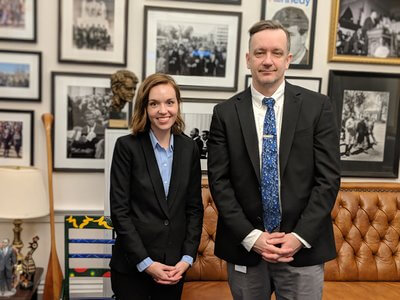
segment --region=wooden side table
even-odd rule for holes
[[[37,267],[36,270],[33,282],[33,286],[31,288],[27,289],[21,289],[18,285],[17,290],[17,291],[15,295],[11,297],[0,297],[1,300],[9,299],[16,300],[36,300],[38,299],[37,294],[38,287],[43,273],[43,268],[42,268]]]

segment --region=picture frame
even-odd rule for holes
[[[223,4],[240,5],[242,0],[173,0],[176,1],[190,2],[205,3]]]
[[[52,72],[52,112],[54,116],[53,137],[53,169],[56,171],[79,172],[104,172],[105,127],[107,127],[110,115],[112,94],[109,74],[72,73],[60,72]],[[126,105],[122,111],[128,120],[130,116],[130,106]]]
[[[238,12],[229,12],[161,7],[145,6],[143,46],[143,78],[156,72],[161,72],[169,74],[175,79],[182,89],[224,91],[236,91],[239,60],[241,24],[242,14]]]
[[[0,133],[1,138],[0,149],[0,165],[29,166],[33,166],[34,162],[34,110],[20,110],[0,109]]]
[[[313,63],[314,42],[317,4],[317,0],[301,1],[291,1],[291,4],[286,1],[272,1],[262,0],[261,17],[262,20],[272,19],[280,22],[290,33],[291,44],[290,51],[293,56],[292,61],[289,68],[294,69],[312,69]]]
[[[201,169],[203,174],[207,174],[207,156],[208,156],[206,143],[208,139],[211,122],[213,111],[214,106],[225,100],[209,99],[187,98],[183,98],[181,105],[181,111],[182,117],[185,123],[185,129],[184,133],[188,136],[195,140],[199,147],[200,154],[201,158]]]
[[[0,100],[5,100],[10,101],[14,100],[23,101],[41,101],[41,87],[42,65],[42,56],[41,52],[0,50],[0,72],[1,76],[0,81]]]
[[[342,176],[398,178],[400,136],[400,123],[399,119],[400,107],[400,74],[343,71],[331,70],[329,74],[329,81],[328,94],[336,107],[337,119],[340,129],[340,144]]]
[[[367,2],[360,0],[356,1],[344,0],[332,0],[332,14],[328,54],[328,60],[332,62],[360,63],[387,64],[400,64],[400,20],[394,16],[394,12],[400,10],[400,4],[398,1],[382,0],[372,0]]]
[[[36,43],[37,39],[37,0],[25,0],[23,1],[19,1],[19,3],[16,1],[8,6],[5,5],[0,8],[0,14],[2,17],[0,23],[0,41],[21,42],[32,43]]]
[[[85,0],[59,0],[59,25],[58,48],[58,61],[64,63],[88,64],[116,66],[126,66],[127,62],[127,34],[128,30],[127,26],[128,10],[128,0],[104,0],[97,2],[93,1],[89,2]]]
[[[293,76],[285,76],[285,79],[290,83],[294,85],[297,85],[302,87],[319,93],[321,92],[322,78],[320,77],[313,77]],[[249,87],[251,82],[252,75],[246,73],[245,78],[245,88]]]

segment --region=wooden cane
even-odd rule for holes
[[[45,128],[46,134],[47,152],[48,178],[48,182],[50,214],[50,221],[51,243],[51,250],[47,270],[44,289],[43,300],[56,300],[60,299],[60,295],[63,278],[63,276],[56,249],[55,232],[54,200],[53,195],[52,168],[52,159],[51,136],[51,132],[53,120],[53,115],[49,113],[42,114],[42,120]]]

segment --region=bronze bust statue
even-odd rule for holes
[[[124,108],[126,102],[131,102],[134,97],[138,80],[137,76],[133,72],[126,70],[119,70],[111,75],[111,88],[113,93],[112,102],[112,107],[114,111],[119,112]]]

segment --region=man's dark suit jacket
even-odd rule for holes
[[[196,143],[186,136],[182,135],[174,135],[173,163],[168,197],[166,198],[161,177],[148,131],[135,136],[129,135],[119,138],[116,143],[112,162],[111,173],[110,203],[112,220],[117,236],[110,264],[111,268],[122,273],[138,272],[136,266],[140,262],[147,257],[159,262],[169,265],[175,265],[185,255],[189,255],[195,259],[202,231],[203,208],[201,194],[201,175],[199,154]]]
[[[280,231],[288,233],[295,232],[312,246],[310,249],[303,248],[294,255],[293,267],[320,264],[335,257],[336,253],[330,212],[334,204],[340,183],[339,166],[340,161],[338,132],[332,107],[329,98],[286,82],[279,152],[279,160],[282,216]],[[208,145],[209,149],[208,170],[211,193],[219,211],[219,216],[216,236],[215,255],[234,264],[251,266],[257,264],[261,259],[260,255],[253,251],[248,252],[240,243],[254,228],[264,231],[262,215],[263,211],[260,188],[260,165],[258,141],[252,105],[251,90],[247,89],[215,107],[212,120]]]

